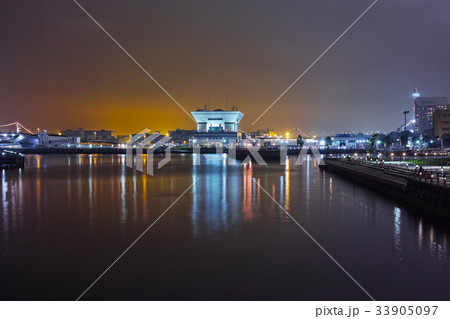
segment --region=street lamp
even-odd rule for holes
[[[404,133],[406,140],[405,147],[405,151],[407,150],[406,146],[407,144],[407,140],[406,125],[406,115],[411,112],[408,110],[407,110],[403,112],[404,116]]]

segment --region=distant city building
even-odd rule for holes
[[[76,147],[80,146],[80,138],[78,137],[71,137],[58,135],[54,134],[50,134],[44,133],[45,134],[40,134],[38,135],[39,141],[39,145],[42,146],[52,148],[67,148]]]
[[[290,139],[279,137],[272,137],[264,136],[262,137],[261,137],[256,140],[249,140],[253,146],[261,147],[266,148],[272,148],[289,147],[287,148],[297,147],[297,139]],[[244,145],[247,146],[251,146],[249,145]],[[241,141],[244,142],[246,141]]]
[[[256,131],[258,135],[258,136],[265,137],[272,137],[276,135],[274,129],[272,128],[268,128],[264,129],[259,129]]]
[[[212,111],[206,109],[199,109],[195,112],[191,112],[197,123],[197,132],[194,133],[191,140],[191,145],[211,146],[219,144],[223,145],[227,145],[230,143],[236,143],[238,138],[238,125],[243,116],[244,115],[233,106],[232,111],[226,111],[219,109]]]
[[[332,148],[343,149],[356,149],[365,148],[369,138],[371,137],[371,135],[361,134],[363,133],[359,133],[357,134],[336,134],[336,135],[332,137],[332,141],[331,146]]]
[[[192,138],[197,131],[195,130],[176,129],[175,131],[170,131],[168,132],[172,142],[175,144],[188,144],[190,139],[192,139]]]
[[[11,148],[25,148],[27,149],[39,147],[42,148],[51,148],[56,147],[60,148],[77,147],[80,145],[80,139],[77,137],[67,137],[55,134],[48,134],[44,130],[44,133],[34,135],[22,133],[6,133],[0,134],[0,147]]]
[[[145,147],[143,148],[150,147],[154,144],[170,144],[170,141],[167,142],[165,138],[168,137],[159,131],[150,131],[146,133],[139,132],[141,133],[135,133],[128,135],[126,139],[125,136],[121,136],[121,144],[127,144],[127,147],[131,145],[133,147]],[[122,147],[126,145],[121,145]]]
[[[107,130],[101,129],[103,130],[83,130],[81,127],[77,130],[66,130],[61,132],[63,136],[72,137],[79,137],[81,142],[86,143],[118,143],[115,135],[115,131]]]
[[[441,135],[445,135],[450,134],[450,110],[436,110],[433,114],[433,132],[434,136],[440,137]]]
[[[276,135],[273,129],[267,128],[265,129],[258,129],[255,131],[251,132],[247,132],[243,133],[243,138],[246,139],[253,139],[269,137],[275,137]]]
[[[116,135],[116,139],[118,144],[126,144],[130,141],[131,137],[131,135]]]
[[[437,110],[446,110],[449,102],[447,97],[415,97],[414,100],[415,122],[415,132],[421,133],[433,129],[433,113]]]

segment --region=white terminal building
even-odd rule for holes
[[[68,148],[79,147],[80,145],[80,138],[78,137],[63,136],[59,135],[51,134],[47,134],[46,132],[38,135],[39,145],[42,146],[52,148]]]
[[[243,116],[244,115],[233,106],[232,111],[226,111],[219,109],[212,111],[208,109],[199,109],[195,112],[191,112],[197,123],[197,132],[193,134],[193,137],[190,141],[192,146],[198,146],[209,147],[217,145],[229,145],[237,142],[238,138],[238,125]]]

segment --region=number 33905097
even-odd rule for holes
[[[426,315],[435,315],[438,308],[438,306],[377,306],[377,311],[376,315]]]

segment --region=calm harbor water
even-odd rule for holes
[[[301,166],[295,166],[293,158],[286,167],[275,164],[264,166],[227,166],[225,155],[202,156],[201,165],[194,165],[194,155],[172,155],[172,160],[152,177],[125,166],[125,155],[55,155],[27,156],[25,170],[2,170],[0,230],[0,300],[74,300],[150,225],[193,183],[192,187],[84,296],[82,300],[369,300],[368,296],[308,237],[257,184],[258,183],[288,212],[377,300],[450,300],[449,223],[430,218],[423,218],[402,206],[371,191],[319,169],[311,157]]]

